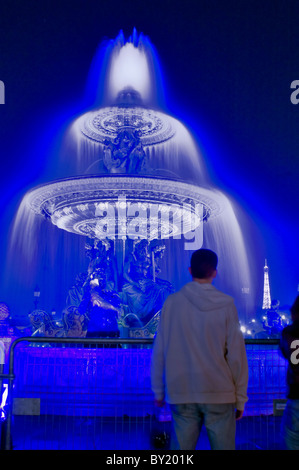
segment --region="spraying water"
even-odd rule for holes
[[[237,297],[243,313],[251,312],[253,305],[253,289],[247,250],[234,206],[228,197],[212,186],[198,144],[187,128],[176,118],[167,114],[158,105],[162,92],[155,53],[148,39],[134,31],[133,36],[126,42],[121,32],[115,41],[110,41],[93,64],[88,83],[88,95],[92,104],[76,117],[67,130],[58,163],[62,170],[61,178],[70,177],[79,178],[83,175],[122,175],[123,169],[128,173],[128,147],[134,140],[134,150],[138,149],[146,164],[138,170],[138,176],[164,178],[191,183],[210,192],[220,204],[221,208],[217,217],[210,217],[203,230],[203,245],[216,251],[219,256],[219,274],[217,282],[220,288]],[[14,263],[18,258],[18,274],[23,280],[23,286],[37,278],[47,292],[49,302],[62,303],[72,278],[86,265],[82,238],[58,229],[38,214],[32,211],[29,202],[33,199],[29,192],[24,197],[16,215],[12,231],[8,263]],[[164,271],[176,288],[189,279],[182,267],[188,267],[191,252],[200,247],[197,243],[189,244],[188,251],[184,247],[185,240],[166,240],[168,254],[164,262]],[[48,214],[54,211],[56,215],[58,210],[49,196],[47,207]],[[106,161],[110,157],[110,167]],[[64,211],[74,209],[65,207]]]

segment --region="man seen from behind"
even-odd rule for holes
[[[193,280],[185,285],[182,289],[168,297],[164,304],[158,329],[153,348],[151,371],[152,388],[157,406],[162,406],[164,400],[170,405],[173,425],[172,449],[195,450],[198,441],[202,425],[205,425],[212,450],[235,450],[236,420],[241,418],[247,399],[248,367],[244,339],[240,329],[238,315],[233,298],[216,289],[212,284],[217,272],[218,257],[212,250],[200,249],[192,254],[189,271]]]

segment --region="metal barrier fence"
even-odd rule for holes
[[[11,345],[7,362],[0,372],[0,399],[5,386],[7,401],[1,427],[1,449],[90,450],[135,450],[168,449],[171,430],[170,414],[167,406],[158,412],[154,407],[150,384],[151,339],[115,339],[39,338],[28,337],[16,339]],[[284,449],[280,433],[280,424],[286,396],[286,362],[279,353],[278,340],[245,340],[249,367],[248,401],[243,418],[237,422],[236,447],[241,450],[268,449]],[[198,449],[209,449],[207,435],[203,429]]]

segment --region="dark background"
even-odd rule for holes
[[[268,259],[272,298],[278,298],[282,305],[290,305],[296,296],[299,281],[298,268],[298,197],[299,107],[291,103],[291,82],[299,78],[299,33],[298,28],[299,2],[287,0],[231,1],[224,0],[144,1],[105,0],[63,1],[26,1],[2,1],[0,5],[0,79],[5,83],[5,104],[0,106],[0,155],[1,159],[0,186],[0,202],[2,281],[0,288],[0,302],[8,302],[13,293],[13,286],[4,288],[7,268],[5,261],[11,224],[21,199],[27,190],[45,177],[47,170],[47,147],[66,116],[82,97],[91,63],[99,44],[106,39],[114,39],[122,29],[125,36],[131,35],[134,27],[148,37],[156,49],[164,80],[167,110],[185,123],[199,140],[212,179],[216,186],[229,194],[246,212],[254,228],[251,241],[254,247],[252,264],[258,287],[257,298],[262,299],[264,258]]]

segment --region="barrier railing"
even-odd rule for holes
[[[49,345],[53,344],[65,346],[77,345],[88,346],[88,347],[106,345],[118,347],[120,345],[128,346],[145,345],[151,345],[154,341],[151,339],[134,339],[86,338],[75,338],[43,337],[19,337],[11,344],[9,352],[8,369],[8,373],[0,373],[0,379],[7,380],[8,385],[7,390],[8,390],[6,407],[7,411],[6,417],[3,428],[4,431],[1,436],[2,446],[5,450],[11,450],[12,448],[11,430],[13,409],[13,384],[16,378],[15,371],[15,350],[17,345],[22,342],[26,342],[32,345]]]
[[[138,339],[21,337],[15,340],[10,346],[8,360],[0,372],[0,381],[7,385],[7,402],[5,408],[5,417],[2,421],[1,442],[2,449],[25,448],[40,448],[40,434],[36,437],[35,442],[28,442],[30,433],[34,434],[37,424],[35,417],[39,417],[38,425],[43,428],[46,442],[45,447],[55,448],[89,449],[110,448],[123,449],[141,449],[165,445],[170,428],[170,416],[167,408],[163,410],[164,416],[154,416],[153,399],[150,388],[150,364],[152,339]],[[244,417],[238,425],[239,449],[270,448],[281,448],[282,444],[279,435],[279,422],[285,401],[286,391],[285,379],[286,373],[286,363],[279,353],[278,340],[257,340],[245,339],[249,366],[249,384],[248,391],[249,399]],[[24,421],[24,416],[32,416],[32,424]],[[70,426],[73,433],[72,443],[61,441],[70,439]],[[142,438],[142,433],[147,437],[155,435],[155,442],[146,437]],[[20,431],[25,425],[27,432]],[[109,432],[114,436],[108,439]],[[23,444],[19,443],[22,434]],[[129,435],[132,442],[128,443]],[[93,428],[92,435],[89,428]]]

